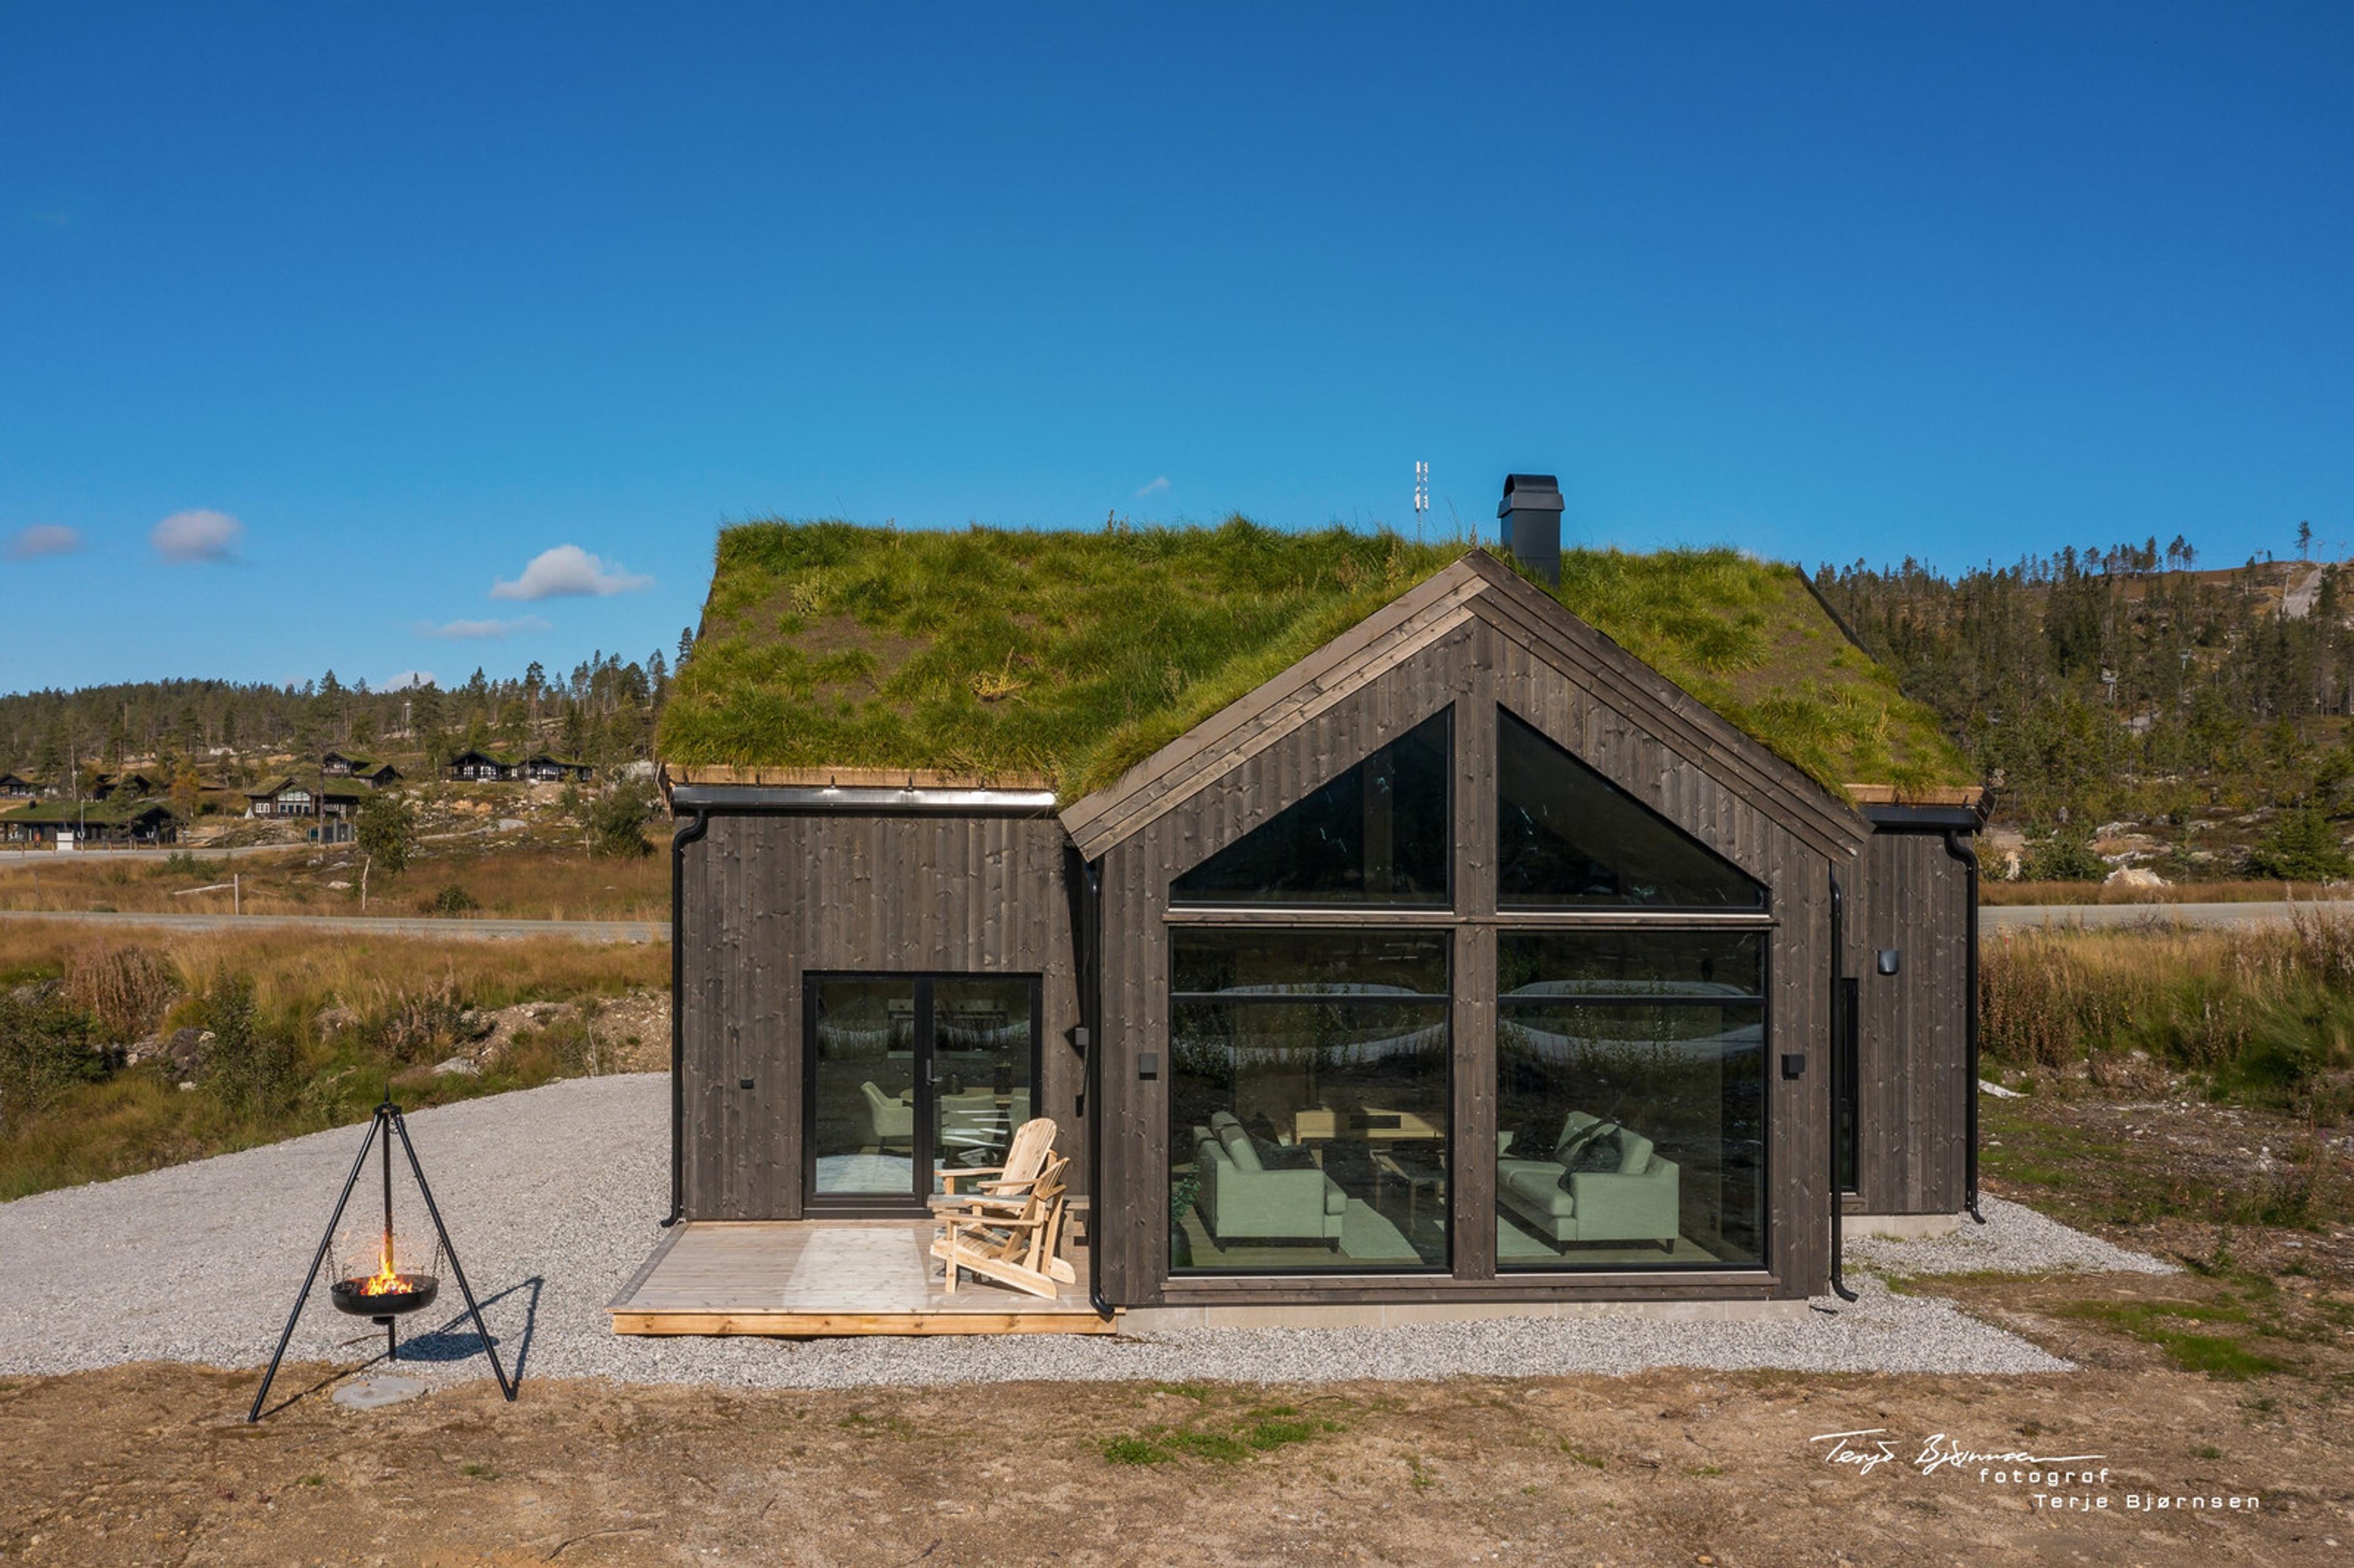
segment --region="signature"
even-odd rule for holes
[[[1909,1463],[1923,1475],[1973,1467],[2023,1466],[2037,1469],[2100,1460],[2105,1455],[2090,1454],[2044,1456],[2023,1450],[1975,1450],[1940,1433],[1926,1436]],[[1898,1459],[1898,1450],[1885,1428],[1866,1428],[1817,1435],[1808,1439],[1810,1444],[1830,1446],[1822,1450],[1827,1464],[1851,1468],[1861,1477]]]

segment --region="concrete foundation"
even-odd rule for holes
[[[1628,1319],[1666,1321],[1766,1321],[1803,1319],[1809,1308],[1804,1300],[1725,1300],[1424,1303],[1168,1307],[1128,1308],[1120,1315],[1120,1333],[1201,1328],[1392,1328],[1422,1323],[1525,1319]]]
[[[1849,1213],[1842,1217],[1843,1234],[1849,1237],[1866,1237],[1901,1241],[1932,1239],[1954,1234],[1963,1224],[1962,1214],[1869,1214]]]

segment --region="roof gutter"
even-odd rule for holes
[[[1844,1195],[1840,1180],[1840,1107],[1844,1097],[1845,1060],[1858,1021],[1850,981],[1845,975],[1844,898],[1842,885],[1836,872],[1829,874],[1829,907],[1832,993],[1832,1039],[1830,1044],[1830,1113],[1826,1119],[1830,1131],[1827,1184],[1829,1190],[1829,1281],[1837,1297],[1852,1304],[1860,1296],[1847,1286],[1843,1273]]]
[[[683,886],[685,847],[704,838],[710,823],[707,809],[690,807],[694,817],[675,831],[672,842],[673,881],[671,917],[672,985],[671,1135],[672,1201],[669,1214],[659,1223],[664,1228],[673,1225],[683,1217],[684,1199],[683,1179],[684,1001],[684,990]]]
[[[1965,865],[1967,879],[1966,1054],[1966,1210],[1977,1224],[1987,1224],[1980,1208],[1979,1174],[1979,862],[1961,828],[1946,827],[1943,834],[1948,855]]]
[[[808,786],[755,786],[690,784],[674,785],[670,795],[673,810],[682,812],[832,813],[1033,817],[1054,813],[1057,799],[1052,790],[1026,789]]]

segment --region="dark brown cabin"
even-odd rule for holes
[[[1025,1115],[1052,1115],[1087,1202],[1087,1244],[1099,1308],[1800,1298],[1826,1289],[1844,1216],[1953,1213],[1970,1201],[1974,810],[1881,802],[1860,810],[1647,666],[1496,558],[1474,550],[1086,798],[907,772],[676,770],[678,1205],[689,1220],[920,1214],[942,1169],[990,1160]]]

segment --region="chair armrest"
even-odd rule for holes
[[[938,1174],[944,1188],[952,1193],[956,1182],[961,1180],[971,1179],[1001,1174],[1004,1168],[999,1167],[962,1168],[951,1171],[944,1170]]]

